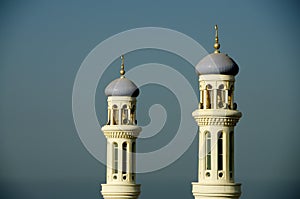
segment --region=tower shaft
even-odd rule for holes
[[[140,127],[136,125],[135,114],[135,110],[136,102],[135,97],[123,96],[110,96],[108,99],[108,121],[106,125],[101,128],[107,140],[107,161],[106,184],[102,184],[102,194],[105,199],[137,199],[140,193],[140,185],[135,183],[135,167],[136,139],[141,131]]]
[[[199,108],[192,113],[199,127],[199,143],[198,176],[198,182],[193,184],[193,194],[196,199],[212,198],[239,198],[241,193],[240,184],[234,182],[234,128],[242,114],[239,111],[235,110],[236,106],[233,100],[234,86],[234,76],[230,75],[216,75],[210,74],[208,75],[200,75],[199,79],[200,91],[200,99]]]

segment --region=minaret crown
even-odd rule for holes
[[[235,61],[230,57],[226,54],[222,53],[220,53],[219,49],[220,47],[218,33],[218,27],[219,26],[215,25],[215,42],[214,46],[215,50],[214,53],[212,53],[204,57],[196,66],[196,71],[198,75],[217,74],[228,75],[232,75],[234,76],[238,74],[239,70],[239,68]]]
[[[109,84],[105,89],[105,94],[108,96],[120,96],[137,97],[139,94],[139,90],[137,86],[130,80],[126,78],[125,79],[124,59],[124,55],[122,55],[121,58],[122,64],[121,62],[120,78],[116,79]]]

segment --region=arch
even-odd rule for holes
[[[220,84],[218,88],[218,89],[223,90],[225,88],[224,84]]]
[[[207,90],[211,90],[212,89],[212,85],[211,84],[207,84],[206,87]]]

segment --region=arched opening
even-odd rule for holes
[[[112,109],[113,107],[113,119],[112,117],[113,124],[111,125],[118,125],[119,123],[119,113],[118,106],[117,105],[113,105]]]
[[[206,132],[205,135],[205,150],[206,154],[205,158],[206,170],[211,170],[211,134],[210,132]]]
[[[137,124],[137,121],[135,119],[135,110],[136,108],[134,104],[131,108],[130,113],[130,119],[131,123],[136,124]]]
[[[132,152],[135,153],[136,153],[136,143],[134,142],[132,142]]]
[[[200,99],[199,108],[201,109],[205,108],[203,107],[204,105],[204,90],[200,90]]]
[[[224,85],[222,84],[220,85],[219,86],[217,90],[217,108],[225,108],[226,106],[225,98],[225,94]]]
[[[132,142],[132,164],[131,162],[132,168],[132,172],[131,170],[132,175],[132,179],[134,182],[135,179],[135,175],[134,177],[135,173],[135,169],[136,171],[135,165],[136,167],[135,163],[135,159],[136,147],[136,143],[134,142]]]
[[[232,85],[228,91],[228,103],[229,109],[233,109],[233,94],[234,86]]]
[[[127,143],[125,142],[123,142],[122,147],[122,161],[123,159],[122,166],[122,174],[126,174],[127,172]]]
[[[233,174],[234,158],[234,133],[232,130],[229,135],[229,168],[230,178],[233,178]]]
[[[113,156],[112,161],[113,159],[113,165],[112,163],[113,167],[113,173],[116,174],[118,173],[118,144],[114,142],[113,145]]]
[[[122,125],[123,124],[124,125],[125,123],[125,125],[129,123],[128,112],[128,108],[126,104],[124,105],[123,106],[121,110]]]
[[[209,83],[206,87],[206,91],[207,93],[205,101],[206,99],[206,109],[210,109],[210,108],[214,107],[214,93],[212,89],[212,87]]]
[[[219,171],[223,170],[223,132],[221,131],[219,132],[218,133],[218,169]]]
[[[111,111],[112,110],[108,109],[108,116],[107,125],[110,125],[111,121]]]

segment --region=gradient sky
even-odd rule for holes
[[[1,1],[0,12],[0,141],[0,197],[8,199],[54,199],[70,198],[77,199],[86,198],[93,199],[100,198],[100,184],[105,182],[105,166],[92,157],[82,144],[76,132],[72,114],[72,89],[76,74],[82,62],[91,50],[102,41],[115,34],[129,29],[148,26],[169,28],[182,32],[199,42],[208,52],[212,52],[214,35],[213,26],[218,23],[220,30],[221,51],[229,54],[240,65],[240,72],[237,77],[235,97],[243,116],[236,128],[235,150],[236,181],[242,183],[242,199],[263,198],[295,198],[299,182],[298,166],[300,162],[298,143],[300,136],[298,126],[299,96],[299,73],[298,36],[300,35],[299,12],[300,5],[296,1],[260,0],[244,1],[235,0],[221,1],[143,1],[131,0],[125,1],[75,0],[69,1],[51,0],[12,0]],[[197,138],[186,153],[178,160],[164,169],[150,173],[139,175],[137,181],[142,184],[141,199],[160,198],[193,198],[190,183],[197,180]],[[138,118],[141,125],[145,125],[149,122],[148,109],[152,104],[161,103],[169,113],[166,125],[160,134],[148,140],[142,140],[138,145],[140,151],[151,151],[166,144],[178,127],[173,121],[178,121],[178,102],[168,103],[175,98],[168,89],[153,85],[141,87],[142,93],[138,100]],[[171,66],[184,75],[197,91],[197,76],[187,62],[172,54],[155,50],[128,53],[125,64],[130,68],[143,63],[156,62]],[[96,108],[100,123],[104,125],[106,116],[106,97],[103,93],[106,85],[118,76],[118,68],[110,67],[99,82],[96,98]],[[120,66],[118,59],[111,66]],[[157,91],[161,93],[161,100],[156,97]]]

